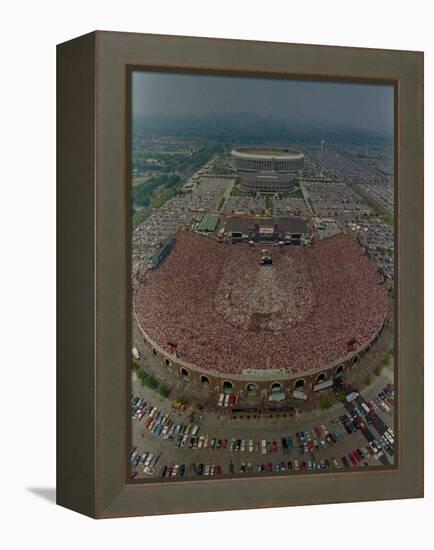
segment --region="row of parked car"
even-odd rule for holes
[[[372,456],[377,460],[380,460],[385,450],[392,457],[394,453],[393,443],[394,441],[394,433],[392,428],[387,428],[389,429],[376,439],[370,442],[364,447],[360,449],[356,449],[351,453],[341,459],[343,464],[348,467],[351,463],[352,466],[358,466],[360,462]]]
[[[161,477],[171,478],[176,477],[178,476],[182,478],[185,474],[186,468],[185,464],[177,464],[173,466],[166,466],[168,465],[163,466],[161,473]]]
[[[326,469],[330,467],[330,462],[328,459],[317,461],[312,460],[300,461],[296,459],[292,461],[282,461],[274,463],[270,462],[266,463],[257,463],[256,466],[250,462],[242,462],[240,466],[240,473],[247,473],[255,471],[258,473],[263,472],[282,472],[296,470],[294,471],[305,470],[313,470]],[[333,466],[337,468],[341,467],[336,459],[333,457],[332,462]],[[230,465],[229,469],[230,473],[234,473],[234,467]]]
[[[200,427],[192,423],[180,423],[176,424],[169,414],[161,411],[157,407],[147,403],[142,397],[131,396],[131,414],[132,418],[138,421],[144,420],[144,428],[150,432],[158,436],[162,436],[166,440],[170,440],[186,438],[190,435],[194,437],[198,435]]]
[[[370,407],[376,412],[378,412],[378,410],[382,410],[387,413],[392,413],[394,406],[394,386],[391,384],[387,384],[369,403]]]
[[[328,449],[337,443],[342,437],[342,433],[335,428],[329,430],[323,423],[322,425],[315,426],[312,431],[304,431],[296,432],[295,437],[300,455],[311,452]]]
[[[197,437],[193,433],[178,433],[175,443],[176,447],[186,447],[196,449],[227,449],[231,452],[243,452],[268,454],[275,453],[279,450],[279,442],[275,439],[268,440],[240,439],[234,437],[230,439],[224,438],[211,437],[205,434]],[[289,451],[296,447],[301,454],[318,450],[324,450],[335,444],[343,435],[337,429],[329,431],[325,425],[315,426],[311,434],[309,431],[299,431],[292,435],[285,436],[280,438],[280,449]]]
[[[160,458],[160,455],[149,452],[139,452],[137,446],[134,446],[131,451],[130,461],[132,470],[131,475],[132,480],[137,477],[138,473],[137,469],[141,466],[143,466],[143,472],[148,475],[155,475],[155,467]]]

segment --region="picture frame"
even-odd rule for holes
[[[57,46],[57,184],[58,237],[57,466],[57,504],[94,518],[103,518],[289,506],[423,497],[423,53],[418,52],[202,38],[96,31]],[[129,480],[127,458],[130,430],[127,416],[130,390],[130,190],[129,186],[130,72],[136,68],[179,72],[345,82],[386,83],[394,85],[395,111],[395,302],[396,420],[399,430],[396,468],[385,470],[314,473],[304,472],[294,476],[138,483]]]

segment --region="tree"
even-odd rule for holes
[[[145,385],[151,389],[156,389],[159,385],[158,381],[153,377],[152,376],[148,376],[145,381]]]
[[[177,398],[177,401],[182,404],[186,404],[187,402],[187,398],[183,395],[182,395]]]
[[[364,383],[366,386],[370,385],[371,381],[370,375],[368,373],[364,378]]]
[[[202,410],[203,406],[201,403],[197,402],[194,405],[195,409],[200,410]]]
[[[136,372],[139,368],[139,365],[133,360],[131,360],[131,368],[132,370],[136,370]]]
[[[162,384],[161,384],[159,388],[159,392],[162,397],[168,397],[170,392],[169,388],[166,385]]]
[[[139,369],[137,372],[137,376],[139,380],[140,380],[144,383],[146,381],[147,377],[147,375],[143,369]]]
[[[375,376],[379,376],[381,372],[381,367],[379,366],[377,366],[375,367],[373,373],[374,371]]]
[[[332,405],[332,400],[330,396],[326,394],[325,394],[320,397],[320,408],[323,409],[329,409]]]
[[[390,365],[392,360],[392,356],[390,352],[389,352],[387,353],[386,353],[383,360],[383,364],[386,365]]]
[[[344,401],[346,396],[345,395],[345,391],[341,388],[339,388],[337,392],[337,397],[340,401]]]

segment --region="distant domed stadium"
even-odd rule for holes
[[[135,317],[145,341],[164,366],[173,370],[181,377],[198,386],[206,384],[215,391],[248,392],[253,388],[266,394],[278,391],[283,395],[301,394],[333,385],[333,379],[342,375],[344,369],[356,363],[378,337],[383,327],[388,307],[387,292],[378,273],[359,245],[349,235],[339,234],[305,247],[267,245],[267,254],[273,257],[269,266],[261,262],[261,245],[224,245],[211,238],[194,233],[181,231],[177,235],[174,247],[159,267],[146,273],[137,288],[134,300]]]
[[[237,168],[240,178],[240,187],[246,191],[267,192],[286,192],[294,189],[297,174],[304,169],[304,155],[300,151],[283,147],[239,147],[232,150],[231,155],[234,166]]]

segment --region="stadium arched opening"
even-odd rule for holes
[[[305,380],[303,379],[298,379],[295,384],[294,389],[300,391],[304,389],[305,384]]]
[[[325,381],[327,377],[326,374],[327,373],[321,373],[317,376],[316,380],[316,384],[319,384]]]
[[[246,385],[247,394],[250,396],[254,396],[257,394],[258,388],[256,384],[254,383],[250,383]]]
[[[223,383],[222,388],[223,386],[223,391],[225,394],[229,394],[233,393],[234,388],[232,383],[230,381],[226,380]]]
[[[210,384],[210,381],[208,377],[204,375],[203,374],[200,378],[201,386],[204,388],[208,388]]]

